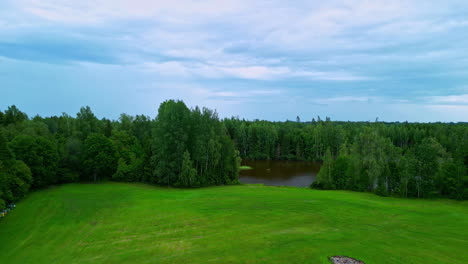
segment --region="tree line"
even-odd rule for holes
[[[189,109],[182,101],[167,100],[160,105],[157,117],[153,119],[143,115],[131,116],[123,113],[118,120],[98,119],[89,107],[82,107],[75,118],[65,113],[60,116],[45,117],[37,116],[30,118],[13,105],[0,112],[0,209],[20,199],[31,189],[43,188],[53,184],[86,181],[112,180],[130,182],[143,182],[175,187],[195,187],[238,183],[237,177],[240,164],[240,157],[223,123],[214,111],[206,108]]]
[[[232,118],[223,121],[242,159],[261,160],[267,159],[276,160],[299,160],[324,162],[312,188],[367,191],[383,195],[390,195],[404,197],[445,197],[465,200],[468,196],[468,179],[467,175],[468,157],[468,123],[409,123],[361,122],[340,122],[332,121],[327,117],[324,121],[319,117],[308,122],[300,122],[299,116],[296,121],[278,122],[260,121],[262,120],[249,121]]]
[[[257,120],[249,121],[232,118],[220,119],[215,111],[205,108],[189,108],[181,101],[168,100],[160,104],[156,118],[140,115],[121,114],[119,120],[98,119],[89,107],[82,107],[75,117],[64,113],[59,116],[44,117],[38,116],[31,118],[14,106],[0,112],[0,209],[24,196],[31,189],[37,189],[60,183],[108,180],[131,182],[142,182],[174,187],[195,187],[238,183],[237,177],[241,159],[266,160],[294,160],[317,161],[324,163],[312,187],[324,189],[338,189],[373,192],[378,194],[406,197],[445,197],[465,200],[468,196],[468,123],[429,123],[339,122],[318,118],[308,122],[295,121],[275,122]]]

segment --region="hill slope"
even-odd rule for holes
[[[141,263],[329,263],[326,256],[347,255],[362,260],[369,264],[397,263],[456,264],[468,263],[468,203],[444,200],[409,200],[379,197],[371,194],[333,191],[316,191],[308,189],[258,186],[254,185],[221,187],[187,190],[161,188],[140,184],[105,183],[101,184],[71,184],[32,193],[18,204],[17,208],[0,222],[0,255],[2,263]]]

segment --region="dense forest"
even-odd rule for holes
[[[214,111],[204,108],[189,109],[183,102],[170,100],[161,104],[155,119],[142,115],[132,116],[122,114],[118,121],[97,118],[89,107],[82,107],[75,117],[64,114],[45,118],[38,116],[29,119],[27,115],[14,106],[9,107],[4,112],[0,111],[0,209],[20,199],[31,189],[42,188],[53,184],[83,181],[99,181],[104,179],[131,182],[144,182],[175,187],[192,187],[238,183],[237,179],[240,162],[240,158],[222,122]]]
[[[0,209],[24,196],[29,190],[67,182],[110,180],[132,182],[143,182],[174,187],[198,187],[212,185],[236,184],[241,158],[259,160],[269,159],[323,161],[323,166],[312,187],[326,189],[340,189],[374,192],[378,194],[406,197],[445,197],[465,200],[468,196],[468,123],[430,123],[338,122],[318,118],[308,122],[301,122],[299,116],[295,122],[246,121],[235,118],[221,120],[213,110],[196,108],[190,109],[181,101],[168,100],[160,105],[157,117],[153,119],[144,115],[131,116],[123,113],[118,120],[98,119],[89,107],[84,107],[73,117],[65,113],[60,116],[30,118],[13,105],[0,113]]]
[[[255,160],[270,159],[324,161],[313,187],[325,189],[336,189],[374,192],[381,195],[390,195],[404,197],[446,197],[465,200],[468,196],[468,179],[467,175],[468,157],[468,123],[409,123],[361,122],[333,122],[327,117],[324,122],[319,116],[308,122],[302,122],[298,116],[296,122],[245,121],[234,118],[223,120],[242,158]]]

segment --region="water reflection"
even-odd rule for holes
[[[244,170],[240,172],[239,180],[243,183],[259,183],[272,186],[285,186],[308,187],[314,180],[320,168],[320,163],[295,161],[254,161],[244,160],[241,165],[252,167],[254,169],[248,170]]]

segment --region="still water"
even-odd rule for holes
[[[296,161],[254,161],[244,160],[242,163],[243,166],[249,166],[254,169],[248,170],[244,170],[240,172],[239,179],[241,183],[259,183],[272,186],[285,186],[308,187],[314,180],[320,168],[320,163]]]

